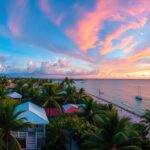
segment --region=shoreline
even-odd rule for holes
[[[130,121],[136,122],[140,122],[141,120],[141,115],[137,114],[134,112],[130,110],[124,108],[120,106],[109,101],[99,97],[92,94],[88,93],[91,97],[92,96],[95,101],[99,103],[106,104],[110,104],[111,103],[112,104],[117,108],[118,112],[121,117],[128,117],[132,120]]]

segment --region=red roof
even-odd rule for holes
[[[47,117],[55,117],[59,115],[60,114],[60,110],[57,108],[44,108],[46,113]]]
[[[74,104],[66,104],[62,106],[65,113],[70,113],[79,112],[78,106]]]

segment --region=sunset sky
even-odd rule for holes
[[[74,78],[150,78],[150,0],[0,0],[0,74],[23,76],[54,77],[64,77],[66,76]]]

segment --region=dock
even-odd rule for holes
[[[116,109],[118,110],[119,116],[124,117],[128,117],[132,120],[130,121],[137,123],[141,121],[141,116],[138,114],[137,114],[134,112],[130,110],[124,108],[119,105],[115,104],[110,101],[99,97],[89,93],[87,94],[90,95],[97,103],[106,104],[113,104]]]

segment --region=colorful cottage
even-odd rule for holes
[[[24,131],[13,132],[14,136],[19,139],[24,140],[26,144],[25,143],[26,147],[24,147],[28,150],[31,150],[38,149],[44,144],[45,134],[45,125],[49,123],[49,122],[44,109],[30,102],[27,102],[17,106],[16,111],[24,111],[22,110],[26,111],[22,113],[19,117],[20,118],[24,117],[27,119],[24,121],[32,123],[34,126],[33,128],[29,128]]]
[[[8,96],[14,99],[20,99],[21,101],[22,95],[16,92],[14,92],[9,94],[8,95]]]
[[[66,104],[62,105],[62,106],[64,113],[76,113],[83,112],[85,107],[86,107],[85,104]]]

